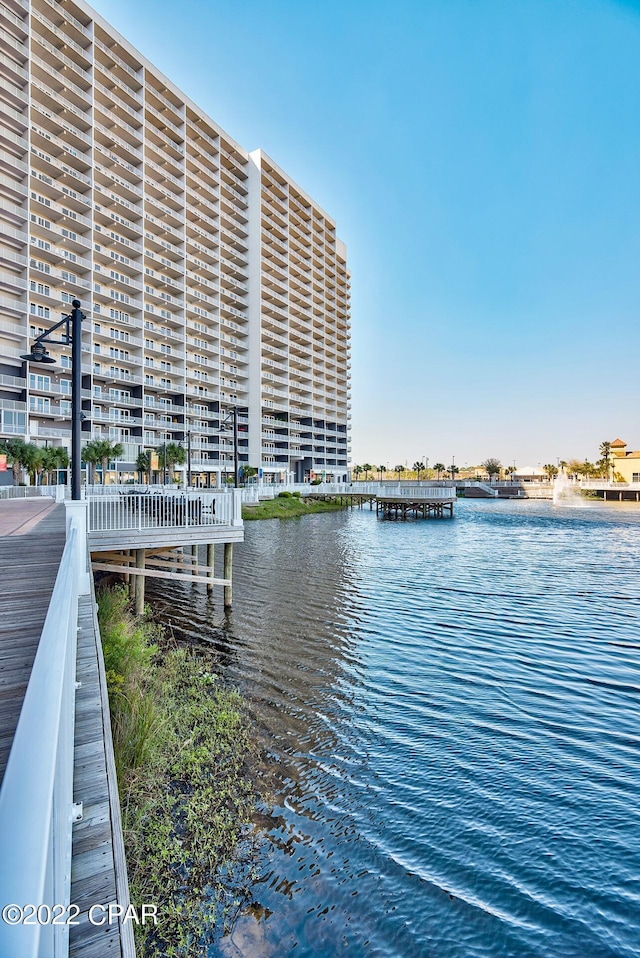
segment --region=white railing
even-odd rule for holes
[[[68,926],[51,924],[53,905],[68,906],[70,901],[72,827],[77,811],[73,804],[75,680],[78,618],[78,577],[77,554],[79,530],[78,522],[74,519],[71,524],[0,791],[0,903],[43,906],[30,924],[0,921],[0,955],[27,957],[68,955]]]
[[[190,493],[176,491],[136,493],[125,487],[127,491],[119,495],[88,496],[88,534],[176,528],[184,529],[217,526],[242,526],[241,491],[208,493],[204,492]]]
[[[84,498],[89,498],[93,496],[117,496],[134,492],[144,494],[151,492],[164,492],[180,490],[182,486],[174,483],[170,484],[147,484],[135,483],[123,484],[90,484],[82,486],[82,493]]]
[[[586,490],[592,490],[635,491],[640,490],[640,483],[628,482],[610,482],[603,480],[580,480],[579,487]]]
[[[456,499],[456,491],[455,484],[435,486],[417,483],[410,485],[384,485],[380,484],[377,494],[382,497],[390,497],[424,499]]]
[[[280,484],[256,483],[242,489],[242,502],[251,502],[275,498],[281,492],[300,493],[302,497],[312,497],[316,495],[344,494],[426,498],[441,499],[456,498],[455,483],[437,485],[427,482],[422,483],[364,482],[349,483],[324,483],[316,485],[309,483],[284,483]]]
[[[41,486],[14,486],[0,487],[0,499],[48,497],[54,498],[57,501],[63,501],[65,497],[65,486],[61,485],[43,485]]]

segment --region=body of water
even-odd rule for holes
[[[640,953],[640,508],[633,505],[557,507],[548,502],[460,501],[454,520],[380,521],[368,510],[246,524],[246,544],[235,549],[234,610],[226,619],[197,586],[157,585],[148,589],[153,607],[183,635],[212,643],[218,667],[247,697],[276,776],[274,805],[265,819],[261,878],[254,888],[255,906],[218,945],[224,956],[377,956],[391,958],[636,958]]]

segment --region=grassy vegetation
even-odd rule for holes
[[[249,889],[239,888],[234,876],[235,865],[247,879],[247,847],[240,863],[237,844],[247,832],[256,796],[250,770],[258,758],[239,694],[225,689],[202,655],[169,642],[159,627],[146,620],[137,620],[130,612],[125,588],[103,590],[99,595],[99,620],[107,673],[131,898],[138,909],[143,903],[158,904],[158,928],[136,929],[138,955],[201,958],[212,941],[215,927],[236,911]]]
[[[265,500],[255,504],[245,504],[242,508],[243,520],[282,518],[296,517],[311,514],[336,511],[345,508],[341,504],[312,499],[303,499],[295,495],[286,496],[282,495],[272,500]]]

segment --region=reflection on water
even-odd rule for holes
[[[368,510],[249,524],[244,545],[235,550],[234,611],[227,619],[197,585],[150,588],[152,604],[172,621],[178,635],[201,637],[213,646],[219,668],[248,698],[278,776],[277,800],[265,827],[263,869],[253,908],[217,947],[224,956],[353,955],[454,958],[609,958],[639,955],[640,923],[637,876],[640,871],[640,758],[637,748],[640,694],[638,561],[640,512],[634,505],[563,510],[547,502],[459,502],[455,521],[381,522]]]

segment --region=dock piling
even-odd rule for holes
[[[144,575],[135,576],[136,580],[136,598],[135,611],[138,616],[142,616],[144,613],[145,587],[145,579]],[[136,549],[136,568],[144,570],[145,566],[146,549]]]
[[[227,542],[224,545],[224,553],[223,560],[224,564],[223,573],[223,578],[231,584],[224,586],[224,608],[231,608],[232,604],[232,583],[233,547],[233,543]]]
[[[214,574],[214,568],[215,546],[212,542],[207,545],[207,556],[206,563],[209,571],[208,572],[209,578],[213,578]],[[213,583],[207,585],[207,591],[210,595],[213,592]]]

